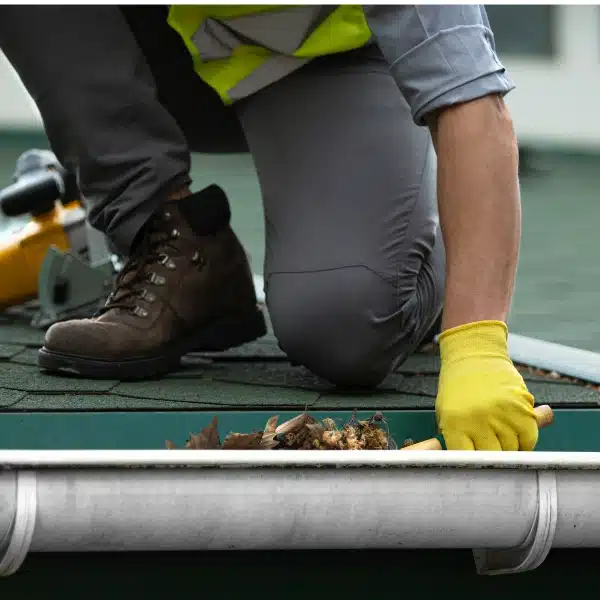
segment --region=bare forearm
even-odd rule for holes
[[[485,320],[497,320],[506,321],[512,297],[520,242],[520,201],[518,179],[518,150],[511,120],[503,100],[495,95],[449,108],[440,112],[430,125],[438,157],[438,200],[442,231],[446,249],[447,278],[443,330],[471,322]]]

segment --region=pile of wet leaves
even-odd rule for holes
[[[307,412],[301,414],[280,424],[278,415],[269,418],[263,430],[250,433],[231,433],[221,442],[218,431],[218,417],[214,417],[208,426],[196,434],[190,433],[190,437],[184,445],[185,449],[263,450],[395,450],[397,446],[390,434],[388,425],[383,414],[378,411],[368,420],[358,420],[356,409],[350,420],[339,428],[333,419],[328,418],[318,421]],[[169,450],[177,448],[171,441],[167,441],[166,446]],[[413,442],[407,440],[404,445]]]

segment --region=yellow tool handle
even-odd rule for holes
[[[551,407],[547,405],[542,405],[534,408],[534,411],[538,426],[541,429],[553,423],[554,419],[554,414]],[[439,440],[435,438],[430,439],[401,448],[401,450],[442,450],[442,446]]]

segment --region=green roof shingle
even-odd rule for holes
[[[362,410],[434,409],[440,360],[434,346],[413,355],[372,392],[338,390],[301,367],[291,365],[271,334],[253,343],[222,353],[191,354],[183,359],[181,370],[159,379],[137,382],[81,379],[71,375],[59,376],[39,371],[36,365],[37,348],[43,339],[43,332],[29,326],[27,317],[14,314],[0,316],[0,411],[22,412],[157,411],[302,410],[307,407],[313,410]],[[596,390],[581,384],[534,373],[525,368],[523,374],[538,403],[548,403],[557,407],[597,407],[599,395]]]

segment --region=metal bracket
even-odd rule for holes
[[[44,328],[55,322],[74,317],[80,318],[92,314],[105,299],[110,291],[114,273],[114,266],[110,256],[103,262],[98,262],[93,266],[70,252],[63,252],[52,246],[48,250],[40,269],[38,289],[38,297],[40,308],[39,312],[33,319],[31,324],[35,327]]]
[[[12,575],[20,568],[28,553],[33,537],[37,514],[37,481],[35,471],[19,471],[16,480],[17,491],[16,498],[16,508],[8,545],[4,553],[0,554],[0,577]]]
[[[112,253],[109,248],[105,235],[98,230],[92,227],[86,218],[85,225],[85,233],[88,251],[88,257],[90,264],[94,267],[105,264],[112,258]]]
[[[473,550],[477,574],[484,575],[513,574],[535,569],[543,563],[551,549],[555,534],[558,516],[558,499],[555,473],[551,471],[537,471],[538,485],[538,502],[536,515],[531,528],[523,544],[516,548],[495,550],[485,549]]]

